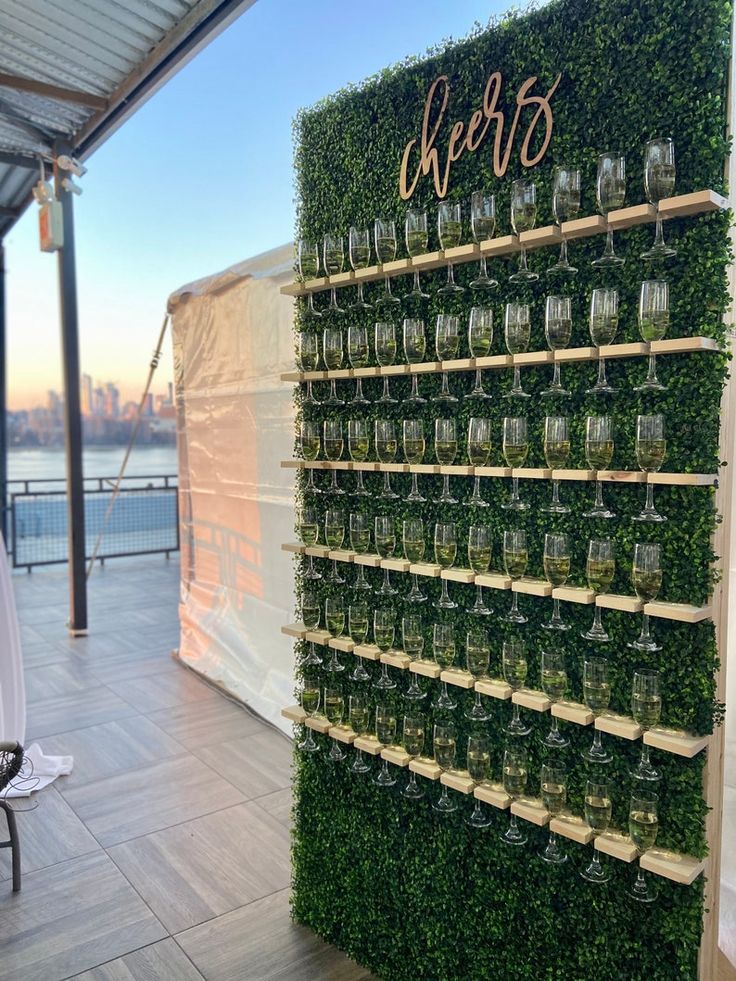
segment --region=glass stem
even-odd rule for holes
[[[650,354],[648,360],[648,369],[646,378],[647,382],[656,382],[656,354]]]
[[[609,226],[607,230],[606,241],[604,252],[604,256],[614,256],[613,229]]]
[[[558,718],[555,716],[551,716],[551,720],[550,733],[557,734],[559,733],[559,729]]]
[[[447,786],[443,784],[442,787],[441,800],[447,800],[448,796],[448,790]]]
[[[650,766],[650,748],[648,744],[642,743],[641,764],[645,766]]]
[[[568,250],[567,241],[563,236],[560,249],[559,265],[567,266],[569,264],[568,259]]]
[[[663,224],[661,216],[658,214],[656,219],[654,247],[664,247],[665,244],[663,234]]]
[[[558,597],[553,597],[553,608],[552,623],[558,623],[562,622],[560,611],[560,601]]]
[[[654,485],[650,483],[647,483],[646,488],[646,493],[645,512],[655,512],[654,503]]]
[[[480,369],[476,369],[475,376],[475,381],[474,392],[483,392],[482,378],[482,374]]]
[[[448,474],[443,474],[443,488],[442,497],[450,497],[450,478]]]
[[[441,683],[441,699],[449,701],[450,699],[449,693],[447,688],[447,684],[444,680]]]
[[[595,507],[601,510],[604,506],[603,497],[603,482],[597,479],[596,484]]]
[[[420,275],[418,269],[414,271],[414,281],[413,292],[416,294],[421,294]]]
[[[560,505],[559,494],[559,488],[560,482],[557,478],[552,481],[552,499],[551,501],[552,505]]]
[[[554,362],[553,373],[552,388],[556,389],[561,387],[561,367],[559,362]]]
[[[390,297],[392,296],[390,276],[384,276],[385,294],[386,297]]]
[[[447,269],[447,286],[455,287],[454,275],[454,271],[453,264],[449,262]]]
[[[518,270],[520,272],[528,272],[527,258],[526,247],[522,245],[521,247],[519,263]]]
[[[486,256],[482,255],[480,259],[480,279],[487,279],[488,277],[486,260]]]
[[[409,775],[408,787],[416,788],[416,773],[410,770]]]
[[[418,474],[413,472],[412,477],[412,485],[411,492],[412,496],[419,496],[418,481]]]
[[[510,816],[509,830],[514,832],[514,833],[518,832],[517,817],[513,812]]]
[[[384,496],[393,496],[393,490],[391,486],[390,479],[390,472],[384,472],[384,479],[383,490]]]
[[[447,372],[443,372],[441,380],[441,396],[446,397],[450,396],[448,375]]]
[[[307,482],[305,492],[310,493],[308,492],[316,493],[316,487],[314,483],[313,469],[309,468],[307,471]]]
[[[315,574],[313,556],[310,554],[308,557],[309,562],[308,563],[308,578],[314,578]]]
[[[365,303],[364,299],[363,290],[363,283],[362,281],[358,283],[358,301],[361,306]]]
[[[607,386],[606,369],[606,365],[605,358],[599,356],[598,370],[598,374],[597,385],[601,387]]]
[[[388,376],[384,376],[383,381],[383,386],[382,401],[388,401],[391,397],[390,392],[389,381],[390,381]]]
[[[441,579],[442,586],[441,591],[441,597],[440,602],[447,602],[449,605],[450,599],[448,589],[448,579]]]
[[[603,631],[602,618],[602,608],[598,606],[595,607],[592,629],[595,632],[599,632]]]
[[[602,874],[603,870],[599,858],[599,853],[597,848],[594,848],[594,856],[591,863],[590,867],[592,871],[596,874]]]
[[[642,628],[641,633],[639,639],[641,641],[651,641],[650,628],[650,619],[648,614],[644,613],[642,621]]]
[[[513,381],[512,392],[518,392],[521,388],[520,372],[520,368],[517,364],[514,368]]]
[[[358,588],[364,588],[366,583],[364,576],[364,568],[362,565],[358,565],[358,570],[356,578],[355,587]]]
[[[363,471],[359,469],[356,473],[356,488],[355,493],[362,496],[364,494],[365,490],[363,482]]]
[[[519,478],[516,476],[512,476],[512,502],[517,502],[520,500],[519,493]]]
[[[510,610],[510,614],[519,614],[518,603],[519,597],[519,593],[514,591],[512,594],[512,604]],[[514,708],[518,715],[518,706],[514,704]]]
[[[481,693],[476,690],[474,703],[474,707],[482,711],[483,707],[481,699]]]
[[[356,385],[354,401],[365,401],[362,388],[362,379],[357,377],[356,381]]]
[[[418,375],[413,373],[412,378],[411,392],[410,394],[411,398],[416,399],[419,397],[418,384]]]
[[[334,378],[330,380],[330,401],[337,401],[336,382]]]
[[[603,753],[602,740],[602,734],[600,730],[596,729],[594,731],[594,738],[593,742],[592,751],[596,753]]]
[[[476,476],[474,479],[474,483],[473,492],[471,500],[474,501],[480,501],[480,477]]]
[[[314,306],[314,295],[311,291],[308,295],[308,314],[314,316],[322,316],[316,310]]]
[[[512,703],[512,723],[520,723],[520,706],[516,703]]]

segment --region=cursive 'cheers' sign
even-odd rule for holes
[[[523,167],[529,168],[538,164],[543,158],[550,143],[553,126],[553,116],[550,102],[562,75],[557,76],[545,95],[530,94],[537,81],[536,75],[525,80],[516,96],[516,111],[504,145],[505,113],[497,107],[503,83],[501,73],[496,71],[488,77],[483,96],[482,108],[473,112],[468,123],[458,120],[452,125],[443,166],[440,160],[440,153],[435,144],[448,105],[450,86],[448,76],[442,75],[435,79],[428,92],[424,109],[421,137],[410,140],[404,149],[399,176],[400,195],[405,201],[412,197],[421,176],[432,174],[438,198],[444,198],[447,192],[452,164],[466,151],[473,153],[480,148],[488,134],[491,124],[495,122],[495,135],[493,149],[493,165],[496,176],[501,177],[506,173],[522,111],[527,106],[537,106],[536,111],[529,124],[521,146],[520,161]],[[544,140],[538,152],[530,158],[530,145],[538,124],[543,118],[545,126]],[[408,174],[411,160],[419,141],[419,159],[413,178],[409,181]],[[438,103],[433,115],[433,105],[437,94]]]

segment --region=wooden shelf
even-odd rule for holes
[[[595,719],[594,725],[597,730],[614,736],[632,741],[640,738],[642,734],[641,726],[632,719],[628,717],[609,712],[606,712]]]
[[[428,779],[435,781],[440,779],[442,771],[438,764],[434,760],[429,758],[420,757],[411,760],[409,764],[409,770]]]
[[[337,726],[332,726],[329,730],[328,734],[330,738],[348,745],[352,745],[357,737],[357,734],[348,726],[341,725]]]
[[[391,763],[400,767],[405,768],[409,765],[411,758],[401,746],[387,746],[381,752],[381,757]]]
[[[411,660],[409,656],[402,652],[398,651],[388,651],[380,654],[380,662],[389,666],[402,670],[408,670]]]
[[[657,727],[644,732],[643,742],[647,745],[657,749],[687,758],[692,758],[704,749],[710,740],[708,736],[697,737],[681,731]]]
[[[355,748],[374,756],[380,755],[385,748],[383,744],[379,742],[375,736],[369,735],[362,735],[356,737],[353,744]]]
[[[581,844],[589,844],[595,836],[593,829],[586,823],[582,817],[569,813],[564,813],[558,817],[554,817],[550,820],[549,825],[550,831]]]
[[[364,645],[356,645],[353,650],[353,654],[364,659],[372,661],[380,661],[381,650],[375,645],[362,644]]]
[[[474,676],[468,672],[461,669],[448,669],[441,671],[440,678],[441,681],[466,690],[473,689],[475,684]]]
[[[507,700],[511,698],[513,691],[510,685],[501,679],[481,679],[475,682],[475,690],[481,694],[501,700]]]
[[[343,653],[352,653],[355,647],[355,643],[350,637],[341,635],[337,637],[330,638],[327,644],[328,647]]]
[[[441,773],[440,780],[441,784],[466,795],[474,793],[475,784],[467,770],[452,770]]]
[[[552,703],[548,697],[544,692],[527,689],[520,689],[513,692],[512,697],[512,702],[524,708],[534,711],[541,712],[545,712],[549,710]]]
[[[505,791],[502,784],[490,781],[476,785],[473,792],[475,798],[492,806],[502,810],[509,808],[512,800]]]
[[[537,579],[529,577],[522,577],[521,579],[513,580],[511,588],[513,592],[541,597],[547,597],[551,596],[553,587],[547,580]]]
[[[415,660],[410,663],[409,668],[410,671],[421,676],[436,679],[440,677],[441,673],[441,668],[437,663],[427,660]]]
[[[645,852],[641,857],[639,863],[642,869],[664,877],[682,885],[690,885],[704,870],[706,861],[660,849],[655,847]]]
[[[552,716],[581,726],[587,726],[593,723],[595,718],[594,714],[588,707],[583,704],[564,700],[551,704],[551,712]]]
[[[513,801],[511,804],[511,813],[524,820],[541,827],[547,825],[550,819],[550,814],[540,799],[530,798],[525,797]]]
[[[634,861],[638,854],[638,850],[631,840],[628,835],[611,830],[596,836],[593,843],[595,848],[603,853],[626,863],[630,863]]]

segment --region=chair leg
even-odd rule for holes
[[[4,801],[0,801],[0,807],[5,813],[8,827],[9,837],[9,844],[11,851],[12,873],[12,886],[13,892],[19,892],[21,889],[21,859],[20,846],[15,813],[11,806]]]

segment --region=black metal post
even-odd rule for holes
[[[0,239],[0,528],[6,547],[8,543],[7,528],[7,422],[6,400],[7,396],[6,387],[6,309],[5,274],[5,253],[3,241]]]
[[[82,425],[81,421],[77,294],[73,210],[73,194],[62,187],[63,174],[56,173],[56,196],[62,203],[64,244],[58,253],[58,263],[65,404],[64,408],[66,455],[70,612],[68,626],[71,634],[84,634],[87,629],[87,610],[84,488],[82,454]],[[70,153],[69,147],[57,147],[58,153]]]

